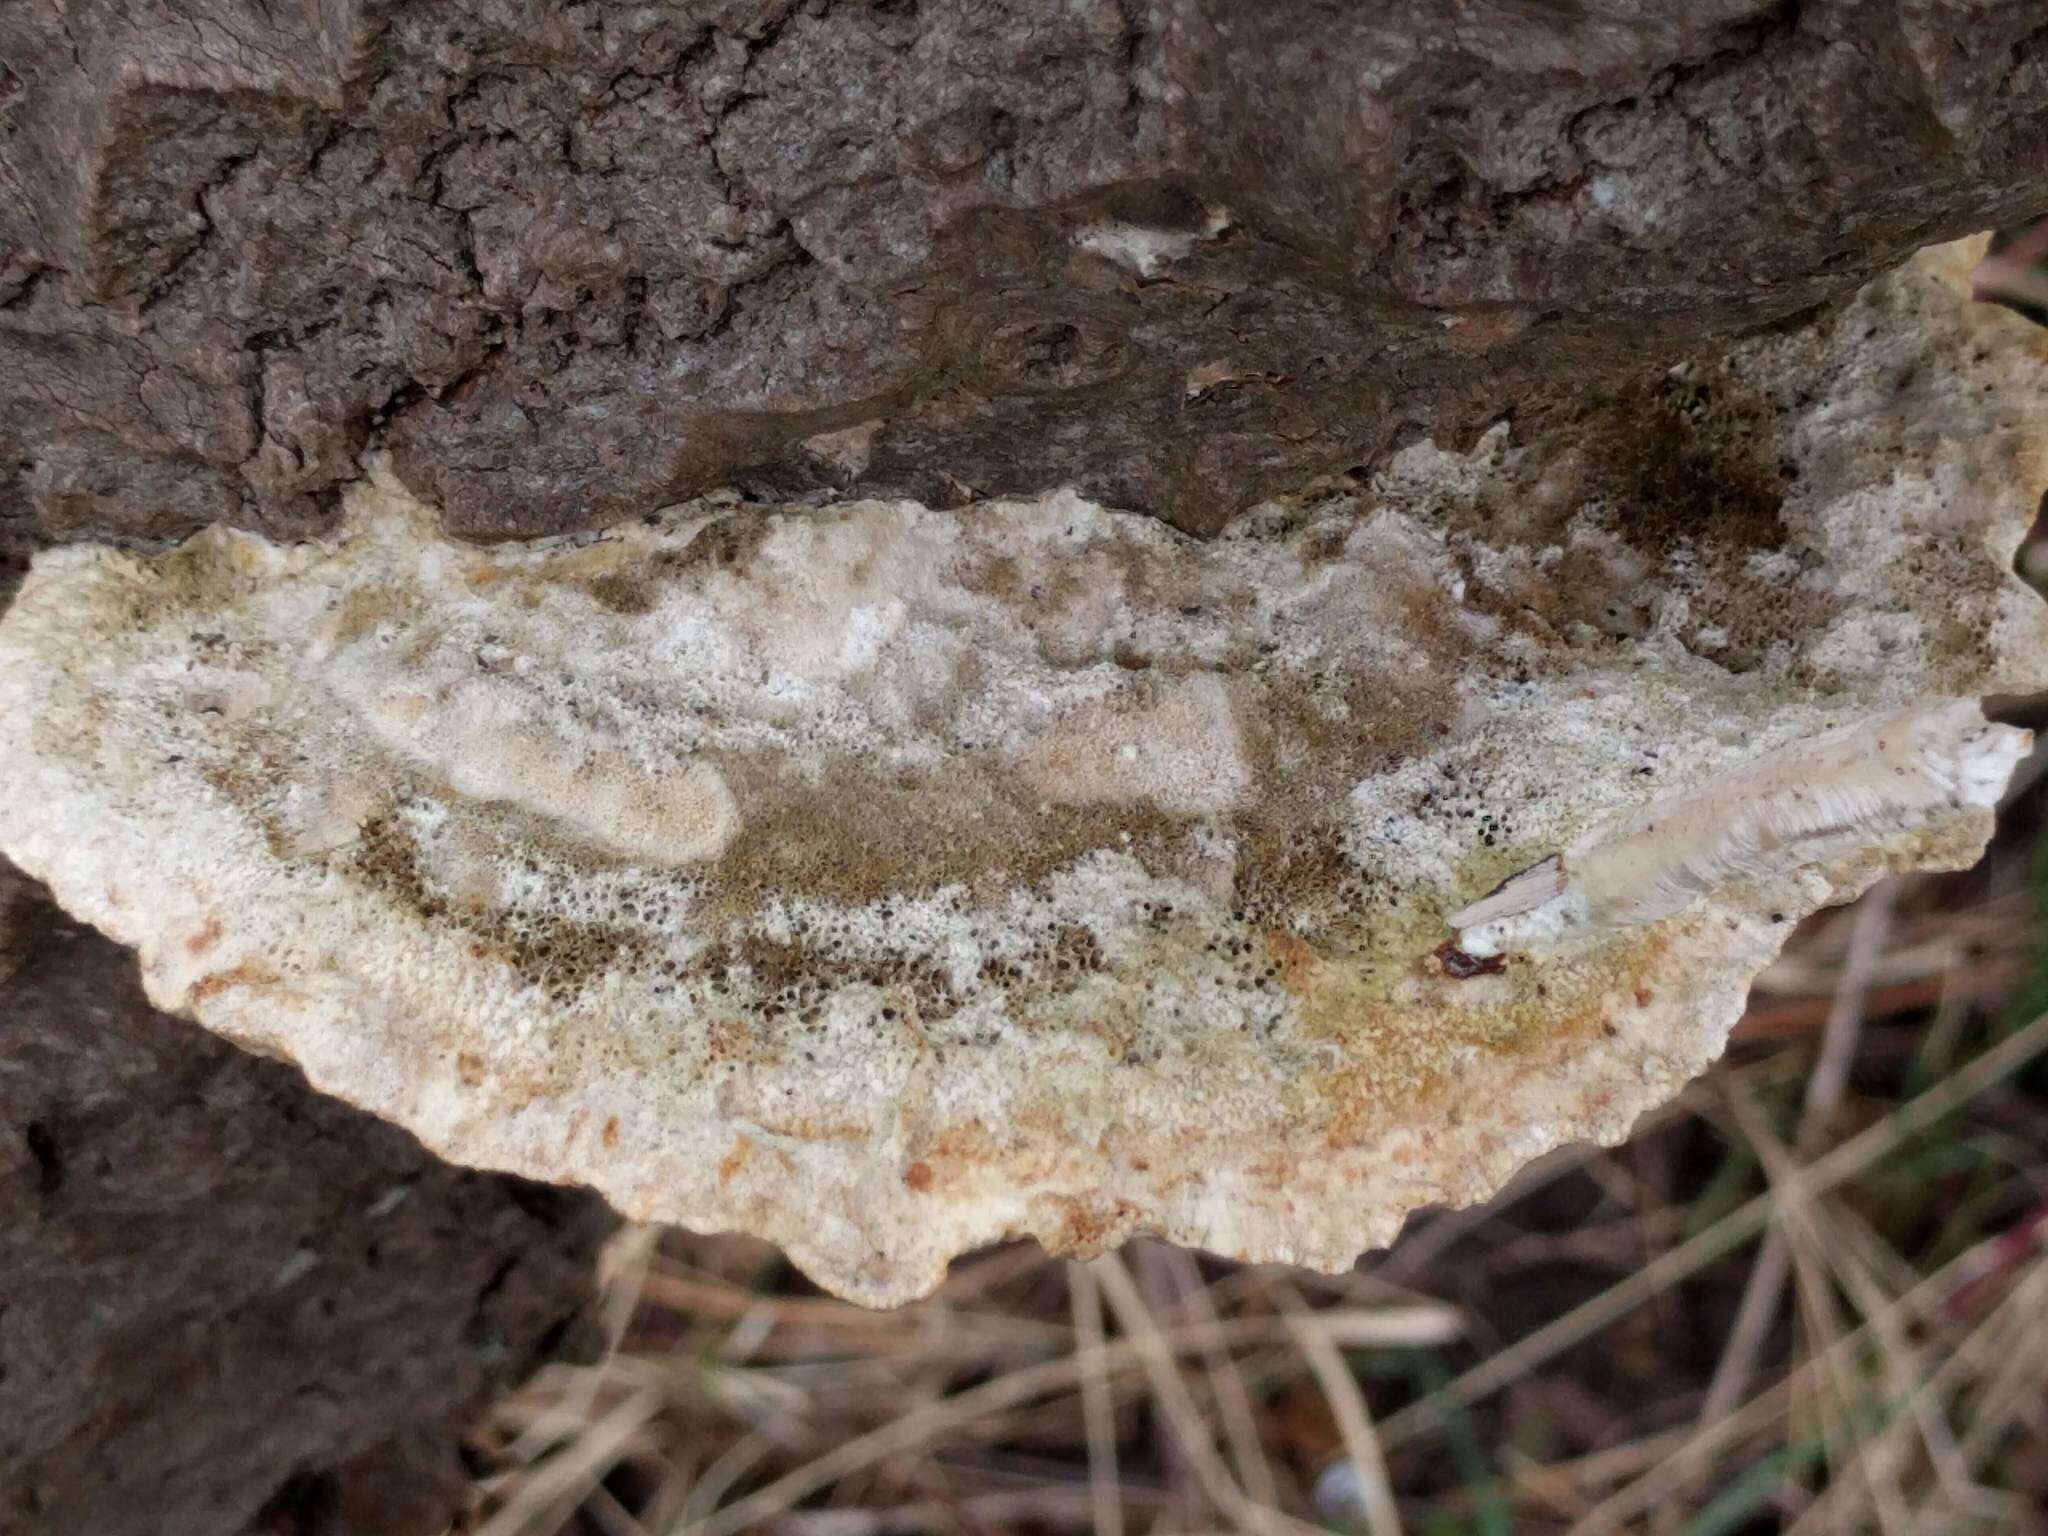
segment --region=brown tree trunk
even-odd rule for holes
[[[0,1531],[38,1536],[438,1530],[467,1496],[454,1438],[480,1406],[552,1354],[593,1343],[585,1314],[594,1254],[612,1219],[595,1196],[445,1166],[401,1131],[312,1092],[294,1069],[247,1055],[146,1004],[131,954],[60,915],[36,888],[0,861],[0,1402]]]
[[[590,527],[729,481],[760,493],[903,491],[934,502],[1062,484],[1208,532],[1247,502],[1425,431],[1445,441],[1587,380],[1828,302],[1919,245],[2038,212],[2048,201],[2048,23],[2035,0],[1596,0],[1592,3],[1095,0],[1094,4],[741,0],[636,7],[466,3],[18,0],[0,10],[0,484],[17,537],[166,536],[221,518],[298,534],[318,528],[367,447],[394,449],[402,475],[462,533],[499,537]]]

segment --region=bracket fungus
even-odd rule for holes
[[[944,512],[898,501],[768,508],[712,500],[584,537],[486,547],[456,543],[381,464],[351,489],[334,539],[288,546],[218,527],[160,554],[80,546],[44,552],[0,626],[0,846],[78,914],[139,949],[151,997],[411,1130],[451,1160],[595,1186],[632,1216],[759,1233],[840,1295],[887,1305],[927,1292],[956,1253],[1010,1233],[1083,1252],[1141,1230],[1244,1257],[1342,1267],[1425,1203],[1479,1200],[1531,1157],[1568,1139],[1614,1140],[1711,1060],[1795,918],[1896,868],[1968,865],[2026,737],[1983,720],[1975,696],[2048,685],[2048,615],[2009,568],[2048,477],[2048,347],[2015,316],[1967,302],[1967,252],[1931,251],[1832,314],[1526,431],[1498,425],[1466,453],[1416,443],[1376,475],[1256,509],[1207,542],[1062,492]]]

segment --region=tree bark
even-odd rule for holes
[[[1258,497],[1375,458],[1421,432],[1445,441],[1709,337],[1779,320],[1843,295],[1912,248],[2048,207],[2048,29],[2036,0],[1603,0],[1567,7],[1490,0],[1334,6],[1325,0],[1100,0],[1080,5],[969,0],[724,0],[641,7],[333,0],[318,4],[33,2],[0,8],[0,484],[18,537],[169,536],[218,518],[300,535],[320,528],[366,448],[384,447],[457,532],[488,538],[589,528],[727,482],[764,496],[905,492],[939,504],[1063,483],[1206,533]]]
[[[440,1530],[468,1496],[455,1438],[482,1405],[554,1353],[587,1351],[595,1341],[586,1315],[595,1250],[613,1220],[594,1195],[446,1167],[403,1132],[311,1091],[296,1070],[248,1055],[146,1004],[131,954],[58,914],[37,888],[0,861],[0,1300],[0,1531],[28,1536],[213,1536]]]

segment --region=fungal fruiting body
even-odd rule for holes
[[[1960,700],[1891,714],[1837,729],[1719,776],[1696,789],[1652,802],[1581,838],[1568,857],[1553,855],[1451,917],[1461,951],[1489,957],[1518,946],[1553,943],[1579,929],[1647,924],[1677,914],[1733,882],[1772,880],[1853,850],[1862,840],[1993,807],[2032,740],[2028,732],[1987,722],[1975,702]]]
[[[1530,1157],[1569,1138],[1612,1139],[1711,1060],[1794,916],[1853,894],[1887,869],[1971,863],[2023,737],[1983,721],[1972,696],[2048,683],[2048,625],[2009,560],[2042,487],[2048,360],[2017,318],[1967,307],[1952,253],[1932,254],[1809,331],[1759,340],[1527,443],[1498,427],[1467,454],[1414,445],[1370,482],[1258,508],[1207,543],[1064,493],[946,512],[894,501],[783,509],[707,501],[576,540],[464,546],[380,464],[351,490],[334,540],[287,547],[219,528],[158,554],[73,546],[41,555],[0,626],[0,849],[140,955],[151,996],[239,1042],[298,1061],[316,1085],[399,1122],[453,1160],[597,1186],[630,1215],[762,1234],[838,1293],[886,1304],[927,1291],[960,1250],[1014,1232],[1082,1252],[1142,1229],[1239,1256],[1341,1267],[1423,1203],[1480,1199]]]

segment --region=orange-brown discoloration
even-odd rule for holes
[[[1277,929],[1266,932],[1267,948],[1278,970],[1279,979],[1288,992],[1298,998],[1307,995],[1312,981],[1316,957],[1313,949],[1306,941],[1286,931]]]
[[[934,1174],[929,1162],[918,1161],[911,1164],[905,1171],[903,1178],[905,1186],[915,1192],[928,1193],[934,1185]]]
[[[1534,318],[1532,311],[1510,307],[1498,308],[1473,308],[1451,316],[1442,338],[1445,346],[1451,352],[1466,355],[1482,352],[1515,338],[1528,329]]]
[[[195,957],[203,955],[214,947],[223,935],[224,928],[217,916],[209,915],[201,927],[185,939],[183,947],[188,955]]]
[[[721,1184],[730,1183],[743,1169],[751,1157],[754,1147],[752,1138],[742,1135],[736,1139],[731,1148],[718,1166],[718,1177]]]
[[[1400,1001],[1383,999],[1337,1008],[1317,1032],[1347,1042],[1346,1064],[1303,1084],[1306,1099],[1324,1106],[1327,1128],[1323,1144],[1333,1151],[1365,1145],[1400,1127],[1425,1127],[1455,1118],[1458,1084],[1469,1070],[1470,1053],[1521,1073],[1542,1073],[1567,1060],[1605,1027],[1620,1002],[1654,990],[1649,984],[1661,974],[1674,937],[1661,927],[1615,940],[1604,955],[1581,960],[1569,969],[1543,967],[1514,993],[1474,1010],[1452,1006],[1453,988],[1481,983],[1440,981],[1436,993]]]
[[[837,1121],[799,1117],[778,1117],[767,1110],[747,1115],[748,1120],[769,1135],[803,1143],[863,1142],[873,1135],[874,1127],[866,1121]]]
[[[456,1059],[457,1076],[465,1085],[478,1086],[485,1080],[486,1071],[483,1059],[477,1053],[465,1051],[459,1053]]]
[[[767,1067],[779,1064],[782,1058],[773,1043],[773,1037],[745,1020],[726,1015],[717,1015],[709,1021],[707,1031],[708,1054],[711,1059],[756,1067]]]
[[[281,979],[277,972],[257,962],[244,961],[226,970],[213,973],[194,983],[185,994],[188,1005],[197,1008],[228,991],[239,988],[255,988],[273,985]]]
[[[1128,1235],[1141,1214],[1127,1201],[1055,1196],[1048,1201],[1058,1213],[1058,1228],[1045,1235],[1044,1244],[1048,1251],[1086,1257],[1102,1252]]]
[[[931,1168],[935,1187],[947,1186],[992,1168],[1002,1168],[1006,1177],[1027,1185],[1050,1178],[1061,1163],[1070,1135],[1065,1119],[1039,1102],[1022,1108],[1014,1137],[1000,1139],[979,1123],[970,1121],[944,1127],[925,1145],[923,1161]]]
[[[936,1160],[967,1164],[992,1161],[999,1154],[998,1142],[979,1122],[964,1122],[945,1127],[933,1141],[929,1155]]]
[[[607,1148],[613,1148],[618,1144],[619,1136],[619,1122],[616,1116],[607,1117],[601,1132],[601,1142]]]

